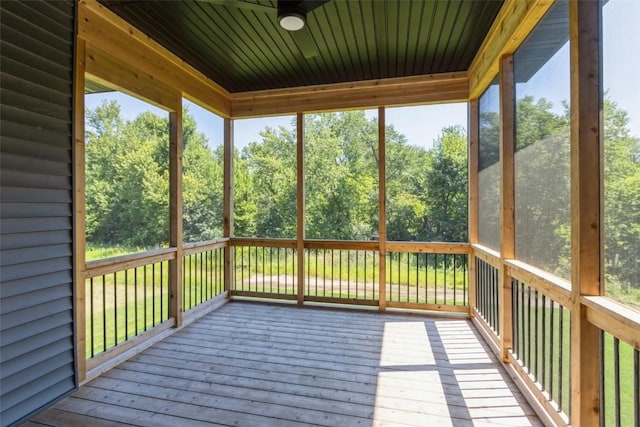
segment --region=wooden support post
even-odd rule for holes
[[[86,221],[85,174],[85,103],[84,97],[85,75],[85,41],[77,38],[74,84],[74,145],[73,158],[74,170],[73,181],[74,196],[73,200],[74,208],[73,248],[74,258],[74,270],[73,281],[75,304],[74,314],[76,374],[76,386],[86,379],[86,287],[84,274],[85,270],[85,253],[86,239],[85,235]]]
[[[182,109],[180,102],[176,111],[170,113],[170,139],[169,172],[170,188],[169,192],[170,220],[170,247],[176,247],[176,258],[169,261],[169,288],[170,292],[169,315],[175,318],[175,326],[179,328],[182,324],[182,307],[183,277],[182,273],[183,253],[183,222],[182,199],[182,152],[183,148],[182,133]]]
[[[514,171],[515,131],[515,91],[513,61],[513,55],[509,54],[502,57],[500,63],[500,189],[501,193],[500,212],[501,246],[501,265],[499,283],[499,300],[500,308],[499,317],[500,339],[500,353],[503,361],[508,362],[508,352],[512,345],[512,303],[511,294],[512,290],[511,279],[505,265],[506,260],[515,258],[515,176]]]
[[[223,235],[228,238],[232,238],[234,234],[233,199],[234,188],[233,175],[234,166],[233,163],[233,120],[225,117],[224,122],[224,157],[223,192],[224,196],[223,203]],[[233,266],[234,248],[227,241],[227,245],[224,249],[224,288],[227,293],[227,298],[229,298],[231,292],[233,280]]]
[[[468,181],[469,185],[468,190],[468,239],[470,244],[478,243],[479,202],[479,102],[477,99],[469,102],[468,119],[469,134],[468,151]],[[469,255],[469,316],[474,317],[475,313],[474,308],[477,303],[476,299],[477,289],[475,266],[475,257],[473,251]]]
[[[602,266],[601,218],[602,142],[603,133],[600,127],[601,92],[600,87],[599,2],[571,1],[569,5],[571,74],[571,228],[572,298],[574,302],[571,312],[571,425],[594,426],[599,424],[600,398],[600,350],[600,330],[586,320],[586,307],[581,304],[581,296],[600,295],[603,275]]]
[[[378,107],[378,168],[379,190],[379,204],[378,208],[379,212],[379,278],[378,282],[379,290],[379,311],[385,311],[386,307],[386,240],[387,242],[386,228],[386,145],[385,141],[386,137],[386,119],[384,107]]]
[[[304,164],[304,113],[297,113],[297,124],[296,128],[297,132],[297,247],[297,301],[298,305],[304,305],[304,290],[305,264],[304,266],[305,254],[304,242],[305,236],[305,184],[304,175],[305,171]]]

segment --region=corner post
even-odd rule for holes
[[[223,166],[224,170],[223,175],[223,236],[230,239],[234,236],[233,197],[234,190],[233,173],[234,168],[233,161],[233,155],[234,151],[233,142],[233,120],[225,117],[224,122],[224,141]],[[234,248],[229,240],[224,248],[224,289],[228,298],[231,297],[233,278],[233,266]]]
[[[479,211],[478,199],[479,195],[479,115],[479,101],[476,99],[469,102],[468,119],[469,132],[468,149],[468,193],[468,239],[470,245],[478,243],[478,233]],[[472,249],[469,255],[469,313],[470,317],[474,317],[476,303],[477,287],[475,267],[475,257]]]
[[[296,128],[297,134],[297,247],[297,301],[298,305],[304,305],[305,271],[305,250],[304,246],[305,234],[305,181],[304,177],[305,173],[304,162],[304,113],[297,113],[297,124]]]
[[[76,38],[76,55],[74,85],[74,141],[73,162],[75,166],[73,171],[74,211],[74,226],[73,231],[74,251],[74,275],[73,279],[75,300],[74,315],[77,386],[86,379],[86,327],[87,323],[86,314],[85,254],[86,238],[85,234],[86,228],[86,201],[85,190],[86,186],[85,173],[85,107],[84,97],[85,75],[85,43],[84,39]]]
[[[169,169],[170,191],[169,197],[170,213],[170,247],[176,248],[175,258],[169,261],[169,290],[170,294],[169,315],[175,318],[175,327],[182,326],[183,284],[182,266],[183,260],[183,217],[182,194],[182,157],[183,153],[182,126],[182,102],[178,99],[176,111],[170,113],[170,144]]]
[[[602,134],[600,117],[601,93],[599,14],[600,2],[570,1],[569,6],[571,73],[571,232],[572,296],[573,304],[571,311],[571,424],[585,426],[598,425],[600,409],[600,356],[600,330],[586,320],[586,308],[581,302],[582,296],[600,295],[603,275],[602,268],[602,243],[601,239],[602,219],[601,213],[602,157]]]
[[[515,175],[514,161],[515,141],[515,94],[513,54],[502,56],[500,63],[500,181],[501,200],[500,205],[501,265],[499,280],[499,302],[500,356],[504,362],[508,362],[508,352],[512,347],[512,302],[511,295],[512,289],[511,278],[507,271],[505,263],[506,260],[515,258]]]
[[[379,192],[379,203],[378,207],[379,213],[379,275],[378,283],[379,291],[379,311],[385,311],[386,307],[386,244],[387,240],[386,225],[386,147],[385,141],[386,139],[386,124],[385,107],[378,107],[378,170]]]

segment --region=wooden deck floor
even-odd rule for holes
[[[29,425],[68,426],[227,426],[291,426],[312,425],[335,426],[461,426],[482,425],[537,426],[541,424],[500,365],[486,347],[469,322],[465,320],[304,307],[232,302],[211,313],[94,380],[30,421]]]

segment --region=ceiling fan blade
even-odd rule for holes
[[[329,2],[331,0],[303,0],[303,2],[306,12],[309,13],[318,8]]]
[[[295,31],[292,35],[297,45],[305,58],[308,59],[312,58],[318,55],[318,50],[309,30],[308,26],[304,26],[301,30]]]
[[[241,0],[196,0],[203,2],[221,6],[226,7],[231,7],[239,9],[268,13],[270,14],[277,13],[277,9],[273,7],[261,5],[256,3],[252,3]]]

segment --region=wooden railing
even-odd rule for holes
[[[294,300],[296,298],[298,262],[295,240],[283,239],[249,239],[235,238],[230,242],[233,249],[233,275],[230,295]]]
[[[471,313],[477,321],[476,325],[480,327],[486,332],[485,337],[489,339],[499,348],[500,326],[500,313],[499,274],[501,270],[501,262],[499,254],[488,248],[478,245],[472,245],[473,251],[474,282],[473,289],[475,297],[471,304]]]
[[[344,303],[377,306],[379,302],[379,263],[378,242],[307,240],[304,244],[305,252],[305,268],[304,300],[328,303]]]
[[[172,293],[170,283],[170,263],[176,261],[177,248],[164,248],[87,262],[84,269],[85,285],[85,322],[84,339],[87,371],[96,370],[116,357],[137,345],[153,339],[177,324],[171,308]],[[224,293],[224,248],[228,246],[229,239],[217,240],[183,245],[182,256],[181,312],[190,313]]]
[[[182,310],[187,311],[215,297],[224,293],[224,249],[227,245],[228,239],[215,240],[197,243],[185,244],[183,249],[182,274],[183,281],[182,292]]]
[[[552,274],[515,260],[502,261],[497,253],[478,245],[472,245],[475,270],[475,299],[472,303],[472,314],[474,322],[488,339],[497,355],[504,359],[501,350],[502,340],[509,339],[505,361],[522,386],[527,388],[547,420],[557,425],[569,425],[571,421],[571,400],[573,393],[571,381],[572,361],[576,356],[571,348],[573,297],[570,283]],[[583,297],[579,301],[586,309],[586,321],[601,329],[600,352],[600,410],[602,426],[630,426],[639,425],[640,386],[639,381],[640,313],[605,297]],[[500,322],[509,320],[508,337],[503,336]],[[510,301],[498,300],[501,286],[510,289],[509,293],[503,296]],[[500,279],[503,269],[510,281],[507,287]]]
[[[270,298],[315,302],[377,306],[467,312],[469,295],[468,262],[469,244],[460,243],[387,242],[384,263],[380,262],[380,244],[376,241],[305,240],[303,244],[304,252],[301,263],[296,239],[260,239],[232,238],[231,245],[234,249],[234,274],[231,296]]]
[[[571,321],[569,310],[534,285],[512,278],[512,342],[512,347],[509,353],[509,360],[546,408],[558,424],[568,423],[570,412],[570,371],[571,367],[570,342]]]
[[[139,337],[154,329],[163,330],[174,325],[169,316],[169,262],[175,259],[176,253],[174,248],[154,250],[138,254],[125,255],[86,263],[85,274],[86,313],[85,330],[85,353],[88,360],[87,370],[93,369],[139,340]],[[113,351],[117,347],[121,348],[117,351]]]
[[[451,243],[389,242],[385,245],[387,250],[386,275],[386,306],[393,308],[415,308],[431,310],[469,313],[469,273],[468,256],[470,249],[468,244]]]
[[[582,297],[581,302],[586,308],[586,320],[601,330],[600,349],[600,377],[601,381],[600,394],[600,426],[640,426],[640,313],[605,297],[595,297]]]

